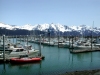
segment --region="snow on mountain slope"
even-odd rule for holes
[[[21,25],[19,29],[31,30],[35,27],[30,24],[25,24],[27,25],[22,26]]]
[[[13,27],[7,24],[1,23],[0,22],[0,27],[5,28],[11,30],[13,29]]]
[[[0,27],[3,28],[5,28],[9,30],[15,30],[17,27],[19,30],[20,27],[15,25],[11,25],[3,23],[0,23]]]
[[[34,25],[28,24],[22,26],[12,25],[6,24],[4,23],[0,23],[0,28],[5,28],[11,30],[21,29],[30,30],[37,30],[44,31],[48,30],[55,31],[65,32],[74,30],[75,31],[81,32],[86,30],[89,31],[93,30],[94,32],[99,33],[100,32],[100,28],[95,27],[93,28],[89,26],[84,25],[76,26],[75,25],[71,26],[63,25],[58,23],[56,24],[52,23],[50,24],[44,23],[46,24],[38,24]]]
[[[49,29],[49,24],[45,24],[47,23],[43,24],[40,24],[34,25],[33,30],[38,30],[43,31],[47,29]]]
[[[44,31],[48,30],[48,29],[52,31],[52,30],[55,31],[62,31],[62,32],[66,31],[65,27],[62,25],[58,23],[59,24],[52,24],[54,23],[48,24],[44,23],[46,24],[39,24],[34,26],[33,29],[33,30],[37,30]]]
[[[69,27],[72,29],[77,31],[81,30],[85,30],[92,29],[92,27],[84,25],[76,26],[72,25],[74,26]]]

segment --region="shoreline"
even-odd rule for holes
[[[63,75],[100,75],[100,69],[95,69],[97,70],[89,70],[79,71],[67,72],[64,74],[60,74]]]

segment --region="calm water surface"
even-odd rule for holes
[[[46,56],[45,57],[45,59],[40,62],[36,63],[23,64],[19,65],[15,64],[17,65],[13,65],[9,63],[2,64],[1,62],[0,67],[0,75],[54,75],[63,74],[63,73],[72,71],[87,70],[96,69],[100,69],[100,52],[90,52],[86,53],[72,54],[68,51],[70,50],[66,48],[59,48],[55,46],[56,47],[50,46],[42,46],[42,55]],[[28,44],[34,45],[32,46],[36,49],[39,49],[39,45],[38,44],[30,43]],[[24,43],[22,42],[21,42],[22,44]]]

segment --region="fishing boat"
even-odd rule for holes
[[[32,48],[28,46],[25,48],[26,47],[22,48],[24,47],[20,48],[19,47],[17,48],[13,48],[13,50],[5,53],[5,57],[7,58],[18,57],[22,55],[28,55],[29,57],[33,57],[38,56],[39,50],[31,49]],[[4,57],[3,56],[3,51],[0,55],[0,58]]]
[[[39,57],[34,57],[32,58],[26,57],[22,58],[11,58],[10,61],[11,63],[15,63],[19,64],[24,63],[32,63],[41,61],[41,58]]]

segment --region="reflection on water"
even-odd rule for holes
[[[55,75],[60,74],[71,71],[84,70],[99,69],[100,69],[100,52],[92,52],[84,53],[72,54],[68,51],[70,50],[66,48],[60,48],[53,46],[55,47],[51,46],[42,46],[41,53],[42,51],[42,53],[45,57],[45,59],[38,63],[21,64],[9,64],[11,63],[4,64],[0,64],[0,71],[1,69],[0,74],[3,75],[12,75],[14,74],[19,75],[23,74],[24,75],[52,75],[50,74]],[[37,47],[39,46],[38,44],[30,43],[34,48],[34,45],[36,49],[40,49]]]
[[[20,69],[31,69],[31,68],[33,64],[32,63],[29,63],[25,64],[10,64],[8,65],[10,69],[11,68],[15,68],[16,67]]]
[[[5,63],[2,63],[2,69],[0,75],[4,75],[6,73],[6,67],[5,67]],[[0,64],[1,65],[1,64]],[[0,66],[1,67],[1,66]],[[0,69],[1,69],[1,68]]]

